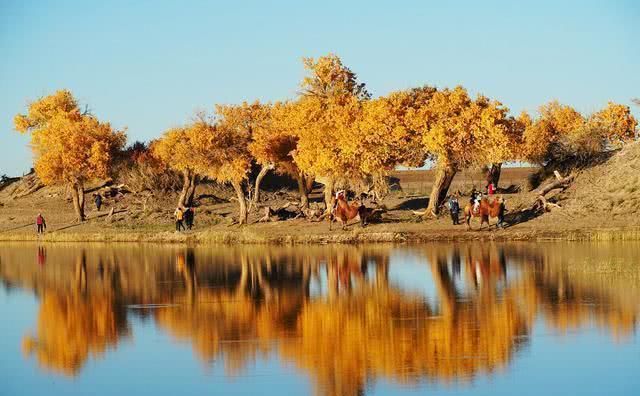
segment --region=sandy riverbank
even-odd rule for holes
[[[416,243],[436,241],[471,241],[475,240],[492,241],[541,241],[545,240],[590,241],[640,240],[640,227],[549,230],[544,231],[521,227],[517,229],[467,231],[463,229],[452,231],[420,230],[413,226],[411,230],[384,230],[374,226],[370,229],[354,228],[346,231],[338,230],[323,232],[297,233],[288,233],[284,230],[278,230],[273,227],[242,227],[234,226],[227,230],[212,230],[181,232],[165,231],[158,232],[140,231],[121,231],[107,230],[103,232],[88,231],[82,232],[50,232],[40,236],[32,232],[0,233],[0,241],[82,242],[138,242],[161,243],[218,244],[272,244],[279,245],[324,244],[397,243]]]

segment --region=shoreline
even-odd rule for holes
[[[316,245],[339,244],[395,243],[459,242],[476,241],[494,241],[498,242],[521,241],[640,241],[640,227],[616,227],[614,228],[596,228],[569,230],[550,230],[542,231],[538,229],[503,230],[445,231],[428,230],[422,231],[386,231],[370,232],[359,229],[308,234],[266,233],[245,228],[227,231],[215,230],[176,233],[171,231],[153,232],[144,231],[112,232],[52,232],[40,237],[32,233],[0,234],[0,242],[42,242],[51,243],[74,242],[120,242],[176,244],[214,244],[229,245],[233,244],[254,245]]]

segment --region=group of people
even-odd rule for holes
[[[194,223],[195,211],[194,207],[189,206],[184,208],[182,207],[177,207],[174,213],[175,220],[176,224],[176,231],[189,230],[193,228]]]
[[[447,204],[451,217],[453,225],[459,225],[459,215],[461,210],[457,195],[453,194],[449,199]],[[484,193],[474,188],[472,190],[469,201],[473,211],[476,215],[479,213],[481,201],[484,197]],[[502,197],[498,198],[499,206],[497,227],[504,227],[504,216],[506,212],[506,202]],[[491,183],[487,185],[486,192],[488,196],[494,195],[496,191],[495,184]]]
[[[186,207],[177,207],[174,213],[176,227],[176,231],[192,230],[194,224],[195,208],[191,206]],[[452,219],[453,225],[459,225],[459,215],[461,210],[457,195],[453,194],[449,199],[447,205]],[[480,203],[483,197],[483,193],[473,188],[469,202],[472,206],[472,210],[477,214],[480,208]],[[499,198],[500,206],[498,216],[498,221],[497,226],[500,227],[504,225],[504,215],[506,211],[506,203],[503,198]],[[43,215],[39,213],[36,219],[36,228],[37,234],[44,234],[46,227],[46,222]],[[100,211],[103,199],[99,193],[94,195],[94,200],[97,211]],[[492,182],[487,187],[487,195],[494,195],[496,190]]]

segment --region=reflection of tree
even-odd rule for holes
[[[432,268],[440,296],[442,309],[439,315],[418,295],[408,294],[388,283],[389,266],[388,253],[376,254],[355,248],[346,248],[331,252],[318,259],[326,265],[327,297],[310,298],[308,290],[309,274],[314,272],[307,260],[294,271],[285,273],[283,263],[276,262],[268,256],[256,257],[240,256],[239,274],[230,277],[235,281],[219,288],[194,288],[188,284],[200,284],[195,266],[186,255],[178,254],[176,261],[185,283],[185,299],[192,301],[178,307],[168,307],[157,310],[156,317],[158,323],[178,339],[189,340],[197,354],[207,362],[222,359],[229,373],[234,374],[259,354],[269,352],[276,344],[282,356],[312,374],[321,393],[345,395],[362,393],[367,383],[380,376],[403,382],[414,381],[426,376],[436,379],[468,378],[479,372],[489,372],[506,364],[515,347],[514,337],[526,332],[525,322],[516,309],[515,301],[510,297],[494,303],[477,304],[473,301],[460,301],[456,296],[452,277],[442,259],[434,260]],[[370,266],[375,270],[375,278],[367,278]]]
[[[457,299],[452,279],[444,263],[436,260],[432,267],[442,307],[440,316],[433,316],[433,310],[420,296],[407,294],[387,284],[383,287],[378,283],[353,289],[350,295],[312,301],[306,304],[299,321],[299,337],[282,345],[282,354],[313,374],[317,381],[319,393],[333,395],[348,395],[363,394],[368,381],[380,377],[407,383],[425,377],[442,380],[464,379],[481,372],[489,372],[507,363],[514,349],[516,336],[526,334],[526,322],[518,312],[516,301],[510,296],[495,303],[486,305]]]
[[[389,275],[399,263],[390,262],[389,248],[362,247],[203,249],[172,248],[160,254],[153,250],[132,254],[109,249],[86,260],[77,251],[61,260],[57,249],[47,247],[47,266],[40,266],[30,250],[26,260],[7,259],[8,250],[0,251],[0,277],[4,283],[31,288],[42,296],[36,334],[24,338],[25,351],[34,354],[42,366],[74,376],[88,357],[100,355],[128,333],[124,304],[168,304],[154,309],[127,311],[147,315],[174,338],[191,344],[195,354],[207,363],[223,362],[227,373],[236,374],[258,357],[275,352],[283,359],[309,373],[319,393],[341,395],[362,394],[368,385],[380,378],[405,383],[427,379],[442,381],[464,380],[505,367],[534,322],[541,317],[554,328],[565,330],[583,326],[593,321],[623,335],[633,331],[637,318],[637,304],[625,304],[615,287],[571,274],[535,249],[508,245],[479,244],[458,246],[438,245],[411,249],[423,258],[438,297],[434,300],[406,291]]]
[[[110,276],[107,285],[97,285],[96,290],[88,290],[86,262],[84,253],[78,257],[74,276],[76,285],[72,290],[65,292],[53,289],[44,289],[38,320],[36,336],[27,335],[23,340],[23,348],[26,354],[34,354],[41,365],[68,375],[75,375],[90,355],[95,356],[102,355],[108,347],[116,345],[120,337],[128,333],[125,310],[118,302],[113,281],[115,277]],[[110,271],[109,275],[117,275]]]
[[[270,257],[251,257],[245,254],[240,254],[239,274],[230,277],[237,282],[214,288],[194,287],[198,283],[193,255],[187,254],[186,264],[181,264],[185,256],[181,252],[177,256],[178,267],[185,282],[187,303],[179,307],[170,307],[157,310],[156,319],[161,326],[167,328],[174,337],[191,341],[194,351],[207,363],[221,357],[229,374],[236,374],[260,353],[268,351],[269,343],[284,333],[291,331],[302,302],[308,294],[308,271],[301,271],[298,267],[293,273],[285,274],[281,273],[271,280],[265,272],[268,268],[272,274],[286,271],[283,267],[272,263]]]
[[[532,317],[540,313],[548,325],[563,333],[579,329],[594,322],[601,327],[609,330],[616,339],[622,339],[633,334],[637,321],[637,310],[630,306],[626,306],[619,304],[614,308],[610,299],[597,288],[582,285],[571,279],[568,273],[557,269],[539,259],[538,267],[543,267],[544,271],[528,271],[526,275],[522,280],[519,289],[526,298],[529,315]]]

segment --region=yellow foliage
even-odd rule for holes
[[[425,154],[421,144],[421,135],[411,128],[407,118],[408,114],[426,104],[436,90],[430,87],[416,89],[391,93],[387,96],[364,102],[362,105],[361,114],[355,127],[355,133],[343,140],[341,144],[346,154],[351,156],[358,165],[360,170],[366,174],[372,174],[391,170],[400,164],[408,166],[422,166],[425,159]]]
[[[637,122],[631,114],[628,106],[621,105],[610,102],[604,109],[586,118],[569,106],[562,105],[554,101],[540,108],[538,119],[527,127],[524,136],[524,142],[522,150],[523,156],[527,160],[538,163],[546,163],[550,161],[561,161],[567,158],[579,158],[586,159],[609,148],[615,147],[634,138],[636,132]]]
[[[611,144],[618,145],[626,141],[633,140],[635,136],[638,123],[631,113],[629,107],[624,105],[609,102],[607,106],[602,110],[592,115],[589,119],[589,124],[600,130],[606,140]]]
[[[347,98],[341,98],[340,103],[332,100],[322,101],[314,97],[300,98],[295,107],[297,113],[294,117],[294,122],[297,127],[298,142],[294,157],[296,163],[301,170],[307,174],[320,176],[337,177],[355,177],[359,175],[359,170],[352,160],[354,154],[349,152],[349,140],[358,138],[353,132],[353,127],[361,112],[361,102],[356,98],[352,96]]]
[[[46,184],[71,183],[81,183],[90,179],[107,177],[115,152],[123,147],[127,138],[123,131],[114,131],[109,123],[102,123],[93,116],[81,113],[75,100],[69,91],[61,90],[52,95],[44,97],[30,104],[27,114],[18,114],[14,120],[15,128],[22,133],[31,132],[31,145],[35,158],[34,167],[39,178]]]
[[[267,114],[255,127],[252,131],[252,140],[249,146],[249,150],[257,162],[262,165],[274,165],[277,172],[296,176],[299,172],[298,168],[293,159],[293,154],[297,147],[298,139],[295,123],[291,121],[295,114],[296,109],[294,104],[287,102],[283,103],[279,102],[271,106],[265,107]]]
[[[440,166],[458,170],[474,165],[480,165],[492,162],[501,162],[511,157],[510,148],[510,134],[514,131],[510,126],[507,115],[508,109],[499,102],[490,100],[482,95],[475,100],[471,100],[465,88],[458,86],[452,90],[446,89],[435,92],[426,104],[411,112],[410,117],[411,126],[422,134],[423,147]]]
[[[23,340],[23,351],[27,354],[35,354],[38,361],[42,366],[55,370],[70,376],[75,375],[90,356],[101,356],[107,348],[112,347],[117,344],[120,338],[129,334],[124,309],[118,306],[111,295],[98,294],[85,296],[78,293],[64,294],[47,291],[43,297],[38,318],[37,336],[26,336]]]
[[[247,148],[249,140],[247,133],[233,128],[223,123],[213,124],[205,120],[199,120],[187,126],[170,129],[153,146],[154,154],[157,156],[171,168],[182,172],[186,171],[206,176],[221,183],[234,182],[239,182],[246,178],[252,161]]]
[[[370,97],[364,83],[358,83],[356,74],[344,65],[339,57],[334,54],[328,54],[317,59],[311,58],[303,58],[303,62],[305,69],[310,73],[303,80],[301,84],[303,96],[310,96],[325,100],[332,99],[338,100],[352,96],[362,100]]]

